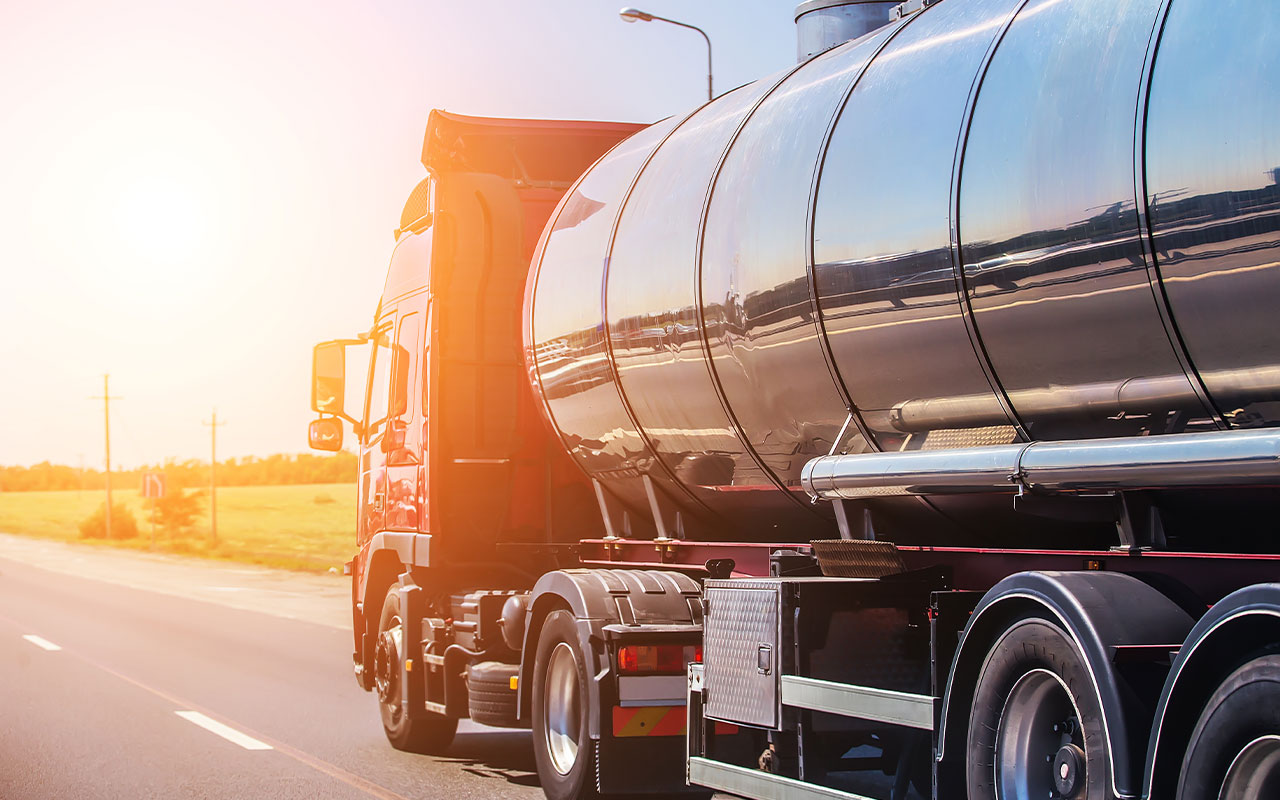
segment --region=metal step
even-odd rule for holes
[[[700,757],[689,757],[688,762],[688,779],[690,783],[741,796],[755,798],[759,800],[875,800],[866,796],[845,792],[758,770],[723,763]]]
[[[934,729],[934,698],[929,696],[819,680],[797,676],[783,675],[781,679],[781,698],[784,706],[830,713],[848,717],[930,731]]]

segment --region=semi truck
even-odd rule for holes
[[[722,792],[749,798],[1000,800],[1242,800],[1280,797],[1280,124],[1280,6],[1265,0],[912,0],[906,3],[809,1],[798,7],[801,63],[652,125],[495,119],[431,112],[421,157],[427,175],[407,199],[382,295],[368,332],[315,347],[310,444],[336,451],[349,424],[361,457],[355,555],[351,563],[354,676],[375,697],[390,744],[405,751],[443,752],[461,720],[529,729],[540,783],[551,800]]]

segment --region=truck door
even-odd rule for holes
[[[360,513],[358,539],[361,546],[374,534],[384,528],[386,497],[386,456],[381,447],[387,423],[392,370],[395,312],[393,308],[380,317],[371,338],[372,349],[365,409],[360,462]]]
[[[421,531],[423,443],[422,404],[414,401],[417,396],[414,389],[422,386],[421,374],[423,329],[427,295],[423,293],[400,301],[392,365],[389,416],[381,450],[386,454],[386,491],[384,528],[390,530]]]

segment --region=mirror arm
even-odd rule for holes
[[[334,417],[344,420],[352,425],[353,432],[356,436],[360,436],[361,430],[360,422],[342,412],[329,412],[328,415]],[[320,418],[324,418],[327,414],[322,412]]]

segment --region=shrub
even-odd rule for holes
[[[136,519],[127,506],[117,503],[111,503],[112,528],[111,533],[113,539],[129,539],[134,538],[139,534]],[[81,537],[86,538],[106,539],[106,505],[104,501],[94,513],[80,523],[79,528]]]
[[[204,495],[204,491],[185,492],[181,489],[172,489],[165,496],[149,501],[153,504],[157,522],[170,533],[180,533],[191,527],[201,510],[201,505]]]

